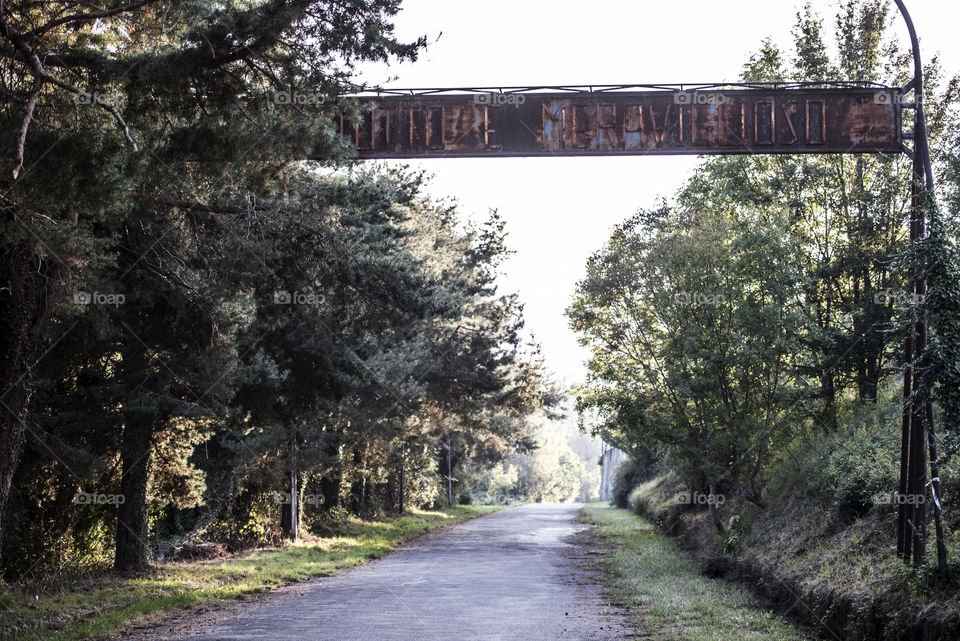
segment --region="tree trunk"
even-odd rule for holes
[[[834,431],[837,426],[836,403],[836,392],[833,373],[830,369],[821,372],[821,393],[823,400],[823,405],[821,413],[821,424],[827,431]]]
[[[342,476],[339,470],[335,470],[321,478],[321,491],[324,498],[322,509],[327,511],[340,506],[340,497],[342,482]]]
[[[867,378],[865,394],[867,400],[876,403],[878,399],[878,390],[880,385],[880,381],[882,373],[881,364],[881,356],[874,354],[869,359],[867,370]],[[881,350],[885,347],[885,343],[881,341]]]
[[[910,467],[908,471],[908,495],[913,501],[908,507],[908,512],[911,516],[908,521],[912,537],[912,556],[914,565],[921,565],[925,556],[927,517],[926,504],[917,498],[926,496],[927,458],[927,426],[925,422],[925,408],[923,402],[924,394],[922,378],[918,368],[914,370],[911,410],[910,457]],[[916,322],[914,357],[920,357],[925,351],[925,328]]]
[[[366,505],[367,499],[367,483],[366,472],[364,468],[365,460],[365,444],[360,444],[354,452],[353,458],[354,466],[354,478],[350,488],[350,509],[355,514],[360,514]]]
[[[287,500],[287,495],[289,488],[287,483],[284,479],[281,484],[281,488],[287,488],[281,490],[279,493],[280,505],[280,528],[282,536],[289,538],[289,534],[291,530],[291,514]]]
[[[714,484],[710,482],[709,487],[708,505],[709,513],[715,527],[720,534],[724,534],[725,530],[716,507],[717,499],[716,497]]]
[[[140,412],[132,411],[126,413],[121,449],[122,474],[119,494],[124,498],[119,506],[114,569],[122,572],[143,570],[148,564],[148,527],[146,497],[150,463],[150,454],[155,418]]]
[[[2,559],[2,549],[6,506],[10,495],[13,476],[18,463],[24,427],[24,419],[29,399],[29,385],[25,372],[18,368],[8,369],[2,365],[11,360],[6,353],[0,362],[0,366],[6,374],[0,378],[0,383],[6,391],[0,398],[0,559]]]
[[[323,497],[323,503],[320,507],[321,511],[325,512],[335,508],[340,507],[343,476],[343,465],[340,445],[338,444],[327,451],[330,462],[328,466],[329,471],[322,476],[320,482],[320,490]]]
[[[3,261],[0,267],[0,372],[0,560],[2,555],[5,514],[14,474],[18,465],[31,391],[30,371],[36,356],[38,334],[44,324],[51,301],[52,284],[62,279],[64,271],[55,263],[42,261],[30,246],[16,244],[3,246]]]
[[[908,491],[908,480],[911,419],[912,411],[911,407],[913,338],[912,333],[908,333],[904,346],[904,362],[902,404],[900,473],[898,491],[897,546],[897,554],[905,560],[909,560],[911,556],[911,547],[912,539],[908,525],[908,506],[903,500]]]
[[[925,406],[928,424],[928,447],[931,476],[931,492],[934,504],[933,511],[935,522],[938,568],[940,579],[943,586],[948,586],[950,579],[948,561],[948,554],[945,539],[942,514],[940,474],[935,430],[933,406],[931,398],[927,395]]]
[[[157,419],[155,408],[145,406],[146,398],[135,391],[144,387],[150,373],[147,356],[142,345],[133,345],[131,341],[125,347],[122,357],[122,378],[127,391],[127,398],[123,410],[124,424],[120,447],[121,462],[120,501],[118,512],[114,569],[121,572],[138,571],[148,567],[148,527],[146,498],[152,440]]]
[[[289,487],[290,499],[289,509],[290,519],[289,538],[293,541],[298,540],[299,502],[299,493],[297,479],[297,452],[296,433],[294,432],[291,437],[290,442],[290,466],[289,475],[290,489]]]

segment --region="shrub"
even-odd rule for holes
[[[830,492],[833,504],[839,517],[844,520],[852,520],[861,517],[877,504],[876,497],[880,495],[889,495],[897,491],[899,462],[897,456],[900,434],[899,417],[895,403],[884,403],[874,406],[865,406],[858,409],[845,423],[848,427],[839,431],[824,467],[824,488]]]
[[[611,502],[615,506],[621,508],[630,508],[629,497],[632,490],[645,481],[649,480],[650,472],[650,466],[629,456],[619,468],[616,474]]]

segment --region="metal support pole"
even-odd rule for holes
[[[905,347],[902,441],[897,543],[898,556],[917,564],[922,563],[925,551],[927,514],[925,501],[918,498],[926,496],[927,456],[929,447],[929,462],[933,478],[931,482],[937,540],[938,563],[941,579],[948,581],[947,558],[941,511],[940,488],[932,397],[932,383],[927,376],[922,375],[921,366],[927,366],[926,351],[928,336],[926,301],[927,284],[925,277],[914,264],[910,274],[919,315],[909,327]],[[913,90],[915,95],[914,134],[915,141],[912,170],[910,229],[910,246],[928,237],[936,210],[935,188],[924,111],[923,70],[915,26],[902,0],[894,0],[908,28],[914,63],[914,77],[904,90]],[[930,218],[928,225],[927,210]]]
[[[405,510],[405,462],[405,442],[401,442],[400,453],[399,484],[399,511],[402,515]]]
[[[916,367],[922,356],[922,350],[926,343],[926,319],[921,315],[908,325],[904,356],[903,429],[898,520],[898,555],[906,561],[922,562],[925,550],[925,534],[926,514],[925,505],[917,496],[925,496],[926,464],[926,441],[924,429],[924,413],[920,405],[921,381]],[[909,227],[910,247],[916,247],[919,240],[925,236],[925,218],[922,210],[920,188],[926,177],[926,164],[924,160],[926,149],[926,135],[923,114],[923,81],[918,39],[911,19],[902,0],[895,1],[908,27],[914,61],[914,77],[904,90],[912,89],[915,95],[914,138],[915,142],[911,176],[911,201]],[[916,265],[912,265],[909,274],[912,292],[916,296],[924,286]]]
[[[299,522],[299,490],[297,480],[297,436],[296,431],[292,431],[289,443],[290,453],[290,504],[289,506],[291,522],[289,534],[289,538],[293,541],[297,541],[299,534],[298,528]]]
[[[448,500],[448,506],[453,506],[452,483],[452,465],[451,444],[448,440],[445,444],[447,455],[447,478]]]

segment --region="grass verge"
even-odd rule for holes
[[[797,467],[778,468],[764,491],[765,511],[730,494],[720,510],[721,520],[728,525],[726,535],[718,536],[705,506],[692,506],[677,500],[689,487],[672,471],[637,486],[628,496],[631,508],[690,551],[709,574],[732,577],[797,622],[817,632],[823,638],[857,641],[960,641],[960,567],[956,560],[960,554],[960,520],[946,520],[953,582],[944,587],[939,583],[932,541],[924,565],[913,567],[900,562],[894,555],[896,503],[878,503],[859,516],[843,513],[842,493],[824,467],[832,459],[811,446],[809,459],[800,459]]]
[[[627,608],[632,624],[642,631],[642,638],[693,641],[751,641],[756,640],[799,641],[813,638],[759,607],[751,594],[735,584],[706,577],[700,573],[697,563],[668,538],[658,533],[650,523],[629,511],[610,507],[605,503],[592,503],[581,509],[580,518],[582,522],[598,525],[596,545],[609,545],[614,549],[601,556],[598,565],[608,600],[615,605]]]
[[[104,637],[116,632],[134,620],[220,600],[235,599],[317,576],[325,576],[383,556],[404,542],[444,525],[455,523],[500,509],[496,506],[458,506],[440,511],[421,511],[380,521],[347,520],[332,537],[315,537],[280,548],[262,549],[215,561],[167,563],[139,576],[128,578],[106,575],[86,578],[65,590],[50,594],[35,594],[5,585],[0,593],[0,638],[4,641],[69,641]]]

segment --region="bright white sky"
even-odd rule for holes
[[[687,0],[683,2],[654,2],[643,0],[593,2],[510,0],[486,0],[480,3],[451,0],[406,0],[396,22],[399,37],[410,40],[425,34],[433,44],[416,64],[363,67],[360,78],[368,83],[396,87],[457,87],[568,84],[735,82],[745,61],[767,35],[787,49],[793,20],[802,0]],[[527,327],[541,344],[548,365],[567,385],[583,382],[587,352],[579,346],[564,314],[588,256],[603,245],[612,227],[640,208],[652,206],[661,196],[672,197],[698,161],[695,157],[662,157],[459,159],[404,161],[434,174],[429,191],[438,197],[456,197],[464,214],[481,219],[491,207],[498,209],[507,222],[509,248],[515,253],[505,265],[501,289],[518,292],[524,304]],[[925,61],[938,52],[947,75],[960,74],[960,39],[955,31],[960,20],[960,5],[954,0],[906,0],[918,32]],[[814,0],[813,5],[826,19],[831,32],[838,1]],[[898,15],[893,29],[906,47],[906,29]]]

